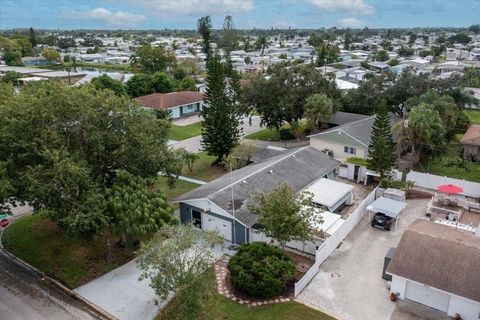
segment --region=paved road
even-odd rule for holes
[[[197,153],[202,150],[201,141],[201,136],[196,136],[191,138],[177,142],[172,144],[174,148],[185,148],[187,151]],[[244,117],[244,124],[241,126],[242,130],[242,135],[245,136],[258,131],[262,129],[260,126],[261,117],[255,115],[252,119],[252,125],[250,126],[248,122],[248,117]]]
[[[0,254],[0,319],[5,320],[79,320],[87,320],[98,319],[78,301],[72,298],[55,288],[47,285],[37,278],[12,262]]]

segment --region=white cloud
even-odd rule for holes
[[[309,2],[313,4],[319,8],[327,11],[336,12],[344,12],[353,14],[364,15],[372,15],[375,11],[374,7],[370,5],[363,0],[309,0]]]
[[[74,10],[66,12],[63,14],[66,18],[78,20],[93,21],[97,21],[109,26],[122,27],[133,27],[138,25],[145,21],[146,17],[142,15],[139,15],[121,11],[112,12],[104,8],[96,8],[96,9],[85,11],[78,11]]]
[[[347,18],[340,19],[336,21],[336,25],[343,28],[361,28],[366,26],[366,23],[363,21],[362,20],[351,17]]]
[[[253,0],[177,0],[173,1],[157,0],[130,0],[129,2],[133,5],[139,5],[146,9],[149,13],[153,13],[160,16],[168,16],[173,18],[176,16],[191,15],[193,14],[199,16],[205,14],[211,15],[220,14],[224,14],[243,13],[251,11],[254,7]]]

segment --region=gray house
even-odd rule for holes
[[[330,157],[321,151],[311,147],[305,147],[300,149],[292,150],[232,172],[174,199],[174,201],[180,203],[180,216],[182,224],[191,222],[203,230],[217,230],[226,240],[239,244],[249,242],[251,232],[256,232],[258,216],[251,213],[248,208],[254,201],[255,193],[266,193],[270,192],[279,185],[285,183],[296,191],[301,191],[322,178],[334,179],[336,169],[340,162]]]

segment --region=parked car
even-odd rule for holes
[[[11,216],[12,216],[10,213],[6,213],[0,212],[0,227],[5,228],[9,224]]]
[[[391,229],[392,224],[393,224],[395,219],[386,215],[382,213],[376,213],[373,218],[371,222],[371,226],[373,227],[377,227],[382,228],[388,231]]]

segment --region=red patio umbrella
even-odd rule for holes
[[[463,193],[464,190],[461,187],[450,184],[445,184],[437,187],[437,190],[445,193],[452,194],[456,194]]]

